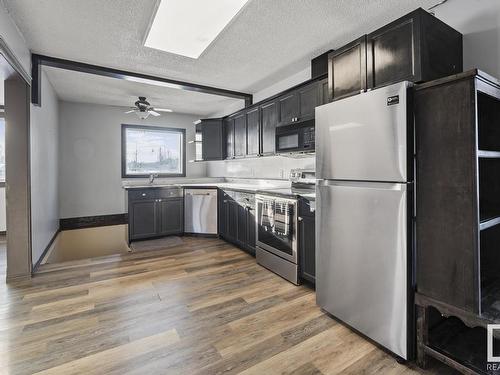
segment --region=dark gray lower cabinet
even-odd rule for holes
[[[131,201],[129,204],[128,216],[129,220],[129,237],[131,240],[148,238],[156,235],[158,229],[157,226],[157,217],[156,200],[146,200],[140,201]]]
[[[300,199],[299,204],[298,234],[299,260],[299,270],[301,278],[315,284],[315,275],[316,271],[315,262],[315,220],[314,211],[311,212],[310,205],[308,201],[304,199]]]
[[[219,196],[219,233],[222,238],[234,244],[253,255],[255,255],[255,224],[254,207],[255,203],[253,194],[230,191],[220,191]]]
[[[128,191],[128,212],[129,234],[129,241],[145,239],[183,233],[184,213],[184,201],[181,189],[162,189],[149,188],[145,189],[136,189]]]
[[[165,199],[160,199],[157,204],[158,211],[159,217],[159,235],[167,235],[178,234],[183,232],[184,215],[184,211],[183,198],[167,198]]]

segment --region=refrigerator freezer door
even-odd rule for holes
[[[316,227],[316,282],[317,304],[336,317],[403,358],[407,357],[407,186],[403,184],[384,183],[326,182],[320,181],[317,187],[317,213],[318,223]]]
[[[407,94],[408,82],[403,82],[327,104],[316,108],[316,178],[321,179],[376,181],[407,182]]]

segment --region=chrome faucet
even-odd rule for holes
[[[149,183],[152,184],[153,184],[156,177],[158,177],[158,174],[150,174],[149,179]]]

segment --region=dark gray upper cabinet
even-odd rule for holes
[[[299,114],[299,108],[298,91],[291,91],[278,98],[277,102],[278,106],[278,122],[277,126],[287,125],[295,121]]]
[[[461,72],[463,67],[462,48],[462,35],[458,32],[424,10],[420,8],[395,21],[334,51],[329,54],[329,97],[330,101],[344,98],[371,89],[406,80],[413,82],[424,82]]]
[[[159,226],[159,235],[167,235],[183,233],[184,229],[184,209],[183,198],[169,198],[165,199],[160,199],[158,202]]]
[[[260,107],[256,107],[251,109],[246,112],[246,122],[247,128],[246,141],[247,143],[246,148],[246,152],[247,156],[256,156],[260,154]]]
[[[424,10],[420,8],[381,28],[374,32],[367,35],[367,88],[373,88],[386,85],[404,80],[415,82],[424,82],[461,72],[463,68],[462,63],[462,34],[455,30]]]
[[[318,106],[321,105],[325,104],[329,102],[328,85],[328,79],[326,78],[322,80],[321,79],[318,83],[319,97],[319,102]]]
[[[238,113],[234,118],[234,154],[235,158],[242,157],[246,156],[247,152],[246,146],[247,144],[246,137],[247,139],[246,128],[246,117],[245,113]]]
[[[221,160],[225,158],[225,151],[226,153],[224,138],[223,123],[222,119],[203,119],[199,125],[202,135],[202,159],[206,161],[209,160]]]
[[[235,142],[234,121],[234,117],[230,117],[224,120],[225,139],[227,141],[225,142],[226,146],[226,159],[233,159],[235,155]]]
[[[271,155],[275,153],[275,137],[276,127],[278,122],[277,101],[273,101],[260,105],[261,115],[262,133],[261,150],[261,155]]]
[[[366,89],[366,37],[364,36],[329,54],[329,72],[328,79],[329,97],[330,101],[336,100],[360,93]]]
[[[298,104],[298,110],[297,121],[302,121],[314,119],[315,115],[315,110],[316,106],[320,105],[320,86],[318,80],[298,89],[297,88]]]

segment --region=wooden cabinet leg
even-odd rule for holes
[[[417,355],[416,362],[419,367],[423,369],[427,368],[427,358],[425,352],[425,347],[428,343],[428,309],[427,307],[416,305],[417,319]]]

